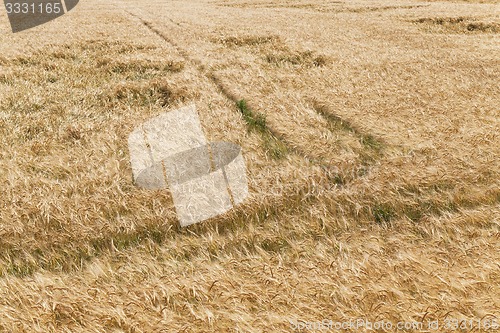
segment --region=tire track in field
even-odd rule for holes
[[[140,16],[128,10],[124,9],[125,12],[139,21],[149,30],[174,48],[187,62],[192,64],[200,74],[209,80],[213,84],[217,91],[223,95],[228,100],[232,102],[235,106],[242,100],[224,84],[222,79],[212,72],[207,72],[203,63],[199,60],[194,58],[185,50],[178,45],[175,41],[168,37],[158,29],[150,22],[144,19]],[[309,154],[305,151],[293,145],[286,139],[284,134],[280,133],[266,123],[264,135],[268,135],[279,144],[285,146],[287,151],[296,155],[306,160],[308,162],[320,166],[326,173],[331,174],[331,168],[336,169],[336,167],[323,160]],[[178,26],[174,21],[170,20],[174,24]]]
[[[337,186],[335,183],[326,182],[323,176],[317,174],[303,181],[296,186],[282,189],[279,195],[273,194],[262,196],[256,201],[248,202],[240,207],[224,215],[213,218],[201,224],[196,224],[184,229],[172,220],[165,224],[150,224],[138,225],[134,232],[117,231],[94,235],[80,242],[67,238],[58,243],[46,242],[48,250],[40,253],[38,249],[29,250],[22,253],[12,248],[5,249],[4,253],[0,258],[5,259],[5,265],[0,267],[0,278],[14,276],[22,278],[31,276],[41,270],[69,273],[81,271],[92,260],[105,254],[139,246],[150,240],[158,244],[165,244],[179,235],[194,234],[202,235],[208,232],[223,232],[236,229],[246,229],[251,224],[259,224],[270,218],[300,212],[317,200],[320,194]],[[186,61],[194,65],[203,66],[199,61],[191,58],[188,54],[166,38],[147,22],[141,21],[146,27],[173,46]],[[220,88],[214,81],[214,87],[220,89],[222,94],[230,100],[235,101],[221,83]],[[209,79],[208,74],[204,74],[202,68],[198,68],[199,72]],[[127,11],[130,15],[139,19],[139,17]]]
[[[314,100],[312,103],[312,109],[322,117],[329,124],[328,129],[333,133],[340,131],[345,133],[349,132],[354,134],[362,145],[362,149],[354,149],[361,158],[361,165],[356,168],[360,170],[354,172],[354,176],[339,175],[337,166],[332,164],[320,157],[314,156],[292,143],[286,138],[286,134],[282,133],[266,123],[264,132],[261,132],[262,139],[266,142],[269,138],[280,146],[286,147],[286,151],[306,160],[307,162],[320,167],[323,171],[325,176],[329,178],[334,174],[333,178],[343,180],[337,182],[338,185],[344,185],[359,176],[367,173],[366,168],[371,166],[384,155],[386,144],[381,140],[368,133],[365,133],[355,128],[347,121],[332,113],[324,103]],[[237,105],[242,99],[227,86],[224,84],[223,79],[219,77],[213,72],[207,71],[202,61],[193,57],[173,40],[167,36],[160,30],[155,28],[153,24],[135,13],[125,10],[131,16],[138,20],[149,30],[174,48],[187,62],[192,64],[200,74],[212,82],[218,92],[222,94],[226,99]],[[170,19],[170,23],[178,27],[181,25]],[[252,101],[246,101],[251,111]],[[306,96],[304,100],[309,100]]]
[[[354,165],[348,170],[340,171],[338,166],[320,157],[314,156],[292,143],[286,138],[286,134],[282,133],[271,126],[266,121],[264,131],[260,132],[263,142],[268,141],[270,137],[277,145],[286,147],[286,152],[293,154],[313,165],[320,167],[322,172],[322,179],[318,181],[323,184],[325,179],[332,182],[335,186],[342,187],[354,180],[368,173],[370,167],[383,157],[385,153],[386,143],[370,134],[364,133],[353,126],[347,121],[334,114],[325,103],[315,100],[311,101],[308,97],[303,97],[312,104],[312,109],[324,119],[328,124],[328,128],[330,132],[334,133],[338,131],[346,133],[353,133],[358,139],[363,147],[359,149],[354,149],[360,157],[361,161],[360,165]],[[171,38],[166,35],[151,22],[143,18],[143,16],[126,9],[122,9],[129,15],[137,20],[151,32],[159,37],[173,48],[186,62],[191,64],[199,74],[209,80],[217,91],[229,101],[234,103],[236,109],[239,109],[239,103],[243,100],[226,85],[223,80],[212,71],[208,71],[202,61],[194,57]],[[167,19],[178,28],[182,25],[169,18]],[[246,101],[249,106],[250,115],[252,113],[251,108],[252,102]],[[325,188],[331,188],[332,184],[326,184]],[[247,120],[245,115],[241,109],[239,111],[244,115],[243,119]],[[135,9],[140,10],[136,6]]]

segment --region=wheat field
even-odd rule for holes
[[[397,327],[397,323],[439,322],[439,332],[500,332],[500,2],[492,0],[444,1],[382,0],[352,1],[294,0],[139,0],[84,1],[61,18],[13,35],[3,6],[0,10],[0,332],[306,332],[326,330],[312,324],[320,322],[341,323],[357,320],[393,323],[392,328],[328,327],[331,332],[432,332],[428,326]],[[133,184],[127,138],[137,125],[158,114],[195,103],[208,141],[231,141],[242,147],[247,169],[250,195],[245,202],[227,213],[187,228],[180,228],[169,191],[140,189]],[[458,321],[467,325],[461,329],[453,326]]]

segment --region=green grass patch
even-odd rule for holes
[[[386,204],[375,204],[373,208],[372,207],[372,212],[376,223],[378,224],[382,224],[390,222],[395,216],[395,213],[392,207]]]
[[[264,148],[271,158],[276,159],[281,159],[285,157],[288,153],[288,149],[285,143],[274,135],[266,125],[266,118],[264,114],[252,112],[243,98],[236,103],[239,111],[243,116],[248,128],[249,132],[256,131],[261,134],[263,141]]]
[[[237,102],[237,106],[244,119],[247,124],[249,131],[255,130],[261,133],[265,133],[267,130],[266,122],[266,118],[264,114],[259,113],[255,114],[251,111],[244,99]]]

